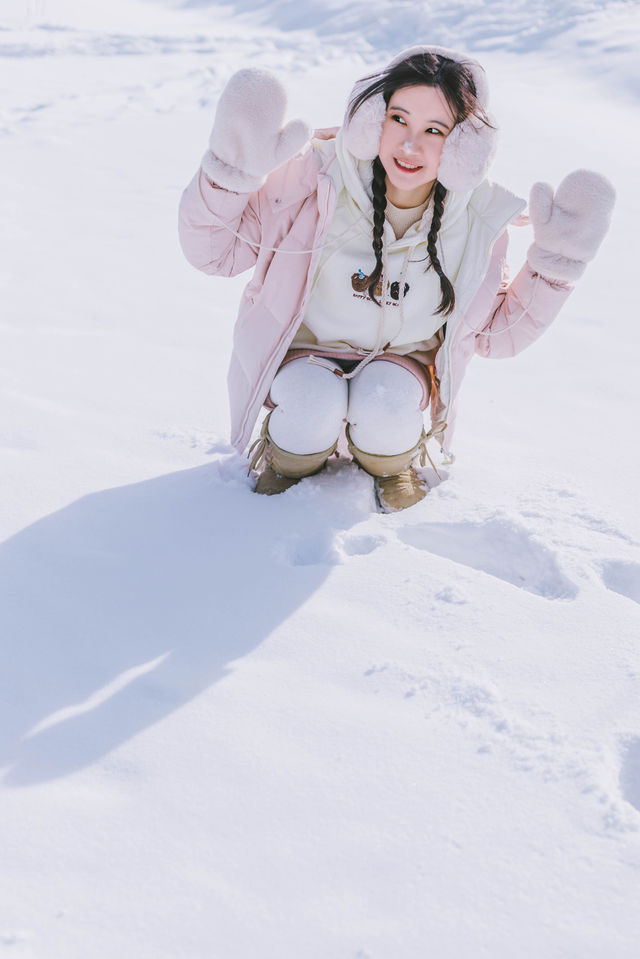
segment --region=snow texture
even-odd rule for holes
[[[640,536],[637,443],[633,439],[639,401],[636,242],[640,22],[637,3],[560,0],[431,3],[343,2],[130,0],[85,5],[68,0],[5,0],[0,11],[0,135],[3,163],[0,245],[0,451],[3,494],[0,518],[0,955],[22,959],[477,959],[636,959],[640,929]],[[371,478],[343,459],[279,497],[254,497],[245,464],[229,447],[225,376],[237,303],[246,278],[223,280],[200,276],[183,261],[176,239],[177,200],[205,149],[217,97],[227,78],[242,65],[275,70],[289,90],[289,115],[323,127],[339,122],[354,79],[416,40],[471,50],[486,67],[501,136],[494,177],[524,197],[535,179],[556,183],[574,167],[598,169],[615,184],[619,199],[610,234],[552,329],[516,360],[472,363],[461,398],[454,464],[442,483],[427,469],[430,494],[412,510],[387,516],[375,512]],[[514,272],[532,238],[526,227],[512,237]]]

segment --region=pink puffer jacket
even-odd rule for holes
[[[323,161],[317,151],[309,148],[272,173],[258,192],[237,195],[211,186],[199,170],[181,197],[179,220],[180,243],[189,262],[204,273],[231,277],[251,268],[255,271],[243,294],[234,333],[234,344],[228,376],[233,444],[240,452],[246,448],[262,405],[304,314],[320,246],[331,221],[336,201],[335,189],[326,171],[333,160]],[[493,358],[513,356],[535,341],[556,316],[572,288],[537,277],[526,264],[510,284],[506,284],[507,225],[520,215],[525,202],[497,185],[484,181],[471,196],[468,215],[476,242],[473,256],[466,257],[455,284],[456,298],[461,307],[449,319],[445,340],[434,361],[439,391],[432,408],[430,433],[439,443],[446,459],[454,424],[456,400],[466,366],[474,353]],[[293,255],[284,251],[312,251]]]

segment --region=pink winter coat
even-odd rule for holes
[[[246,447],[274,377],[304,316],[320,246],[331,222],[336,202],[335,188],[326,171],[331,160],[323,162],[316,151],[309,148],[270,174],[262,189],[250,194],[236,194],[211,186],[199,170],[184,192],[180,205],[179,231],[182,248],[189,263],[205,273],[232,277],[254,267],[253,276],[243,292],[234,333],[233,351],[228,375],[233,445],[241,452]],[[457,301],[465,304],[458,318],[450,317],[445,340],[434,360],[439,391],[432,406],[430,435],[437,439],[445,455],[453,432],[456,400],[467,364],[475,352],[490,359],[513,356],[536,340],[555,317],[572,289],[566,285],[553,283],[538,276],[525,264],[510,285],[506,281],[507,224],[518,218],[525,202],[486,180],[472,195],[469,206],[476,231],[482,232],[482,254],[455,286]],[[285,250],[314,251],[291,256]]]

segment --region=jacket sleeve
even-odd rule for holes
[[[254,267],[259,249],[251,243],[259,244],[261,237],[261,226],[259,212],[260,202],[258,193],[238,194],[211,185],[200,169],[182,195],[179,211],[179,236],[182,249],[188,261],[199,270],[211,275],[234,276]],[[245,239],[239,239],[234,233],[240,233]]]
[[[509,284],[506,257],[508,238],[506,230],[495,244],[489,273],[497,267],[501,273],[501,281],[496,295],[484,322],[477,323],[478,312],[474,310],[474,302],[468,312],[469,316],[475,316],[477,322],[468,324],[482,331],[475,336],[475,352],[486,358],[503,358],[515,356],[538,339],[555,318],[573,289],[572,285],[546,279],[533,271],[526,262],[513,280]]]

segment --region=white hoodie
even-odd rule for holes
[[[371,189],[372,162],[356,160],[345,148],[341,131],[335,141],[315,141],[313,147],[326,158],[334,151],[336,158],[327,171],[334,184],[338,198],[334,215],[314,277],[304,322],[292,344],[292,348],[313,346],[326,351],[371,351],[377,346],[386,346],[389,351],[404,355],[432,347],[434,336],[443,324],[443,318],[435,313],[441,298],[440,280],[433,269],[428,270],[427,238],[434,208],[429,204],[420,220],[397,239],[388,221],[384,226],[385,270],[383,276],[386,298],[384,310],[371,299],[363,282],[373,269],[375,260],[372,248],[373,210]],[[445,274],[455,283],[468,238],[469,224],[467,210],[470,193],[448,193],[438,239],[438,255]]]

